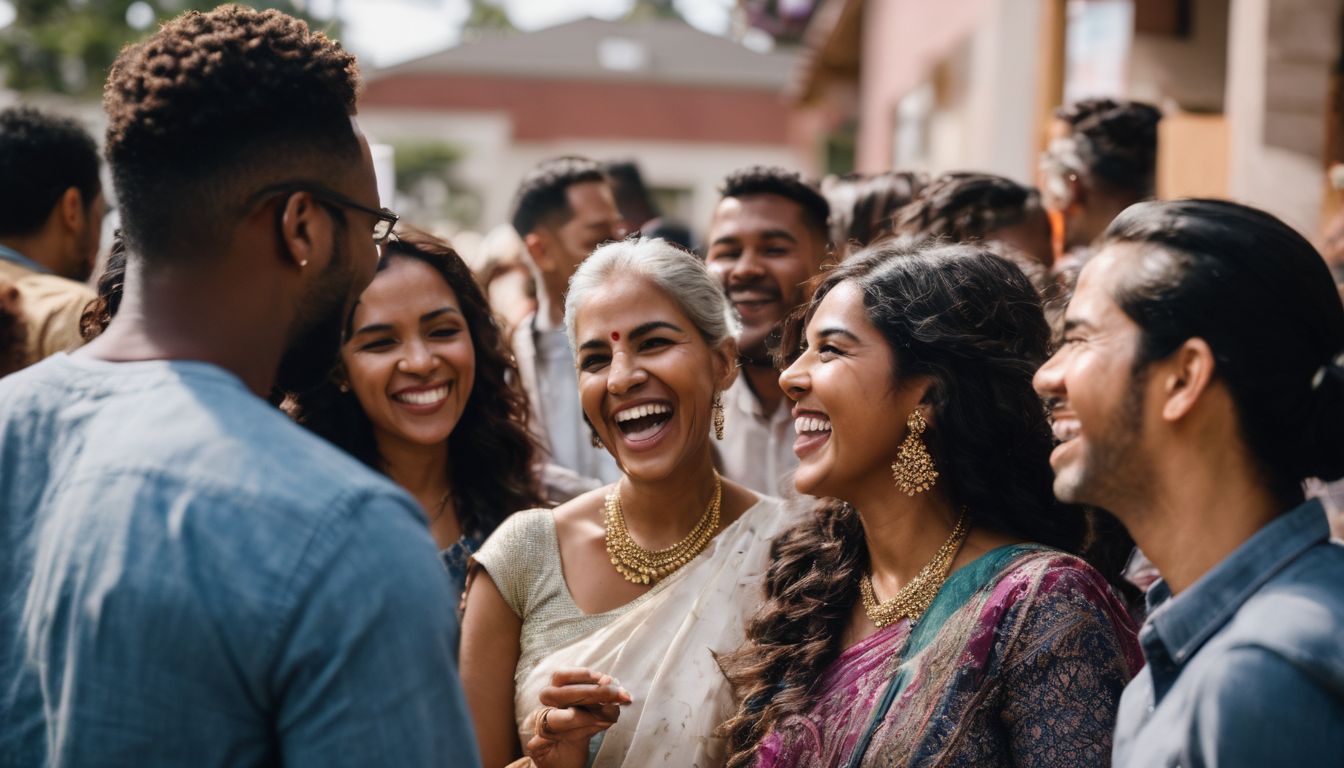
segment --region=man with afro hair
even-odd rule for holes
[[[0,748],[2,765],[475,765],[479,763],[455,668],[456,602],[417,504],[389,481],[293,424],[263,399],[279,390],[300,391],[328,373],[313,362],[331,357],[347,310],[371,277],[396,215],[380,208],[368,144],[353,121],[359,78],[353,56],[283,13],[225,6],[208,13],[185,13],[119,56],[105,86],[106,152],[122,211],[127,261],[121,306],[104,333],[72,355],[59,354],[0,382]]]

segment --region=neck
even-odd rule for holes
[[[889,478],[885,478],[885,491],[857,501],[856,508],[863,526],[873,580],[879,591],[890,594],[906,584],[925,566],[954,530],[959,514],[937,488],[911,498],[891,487]]]
[[[1113,511],[1128,528],[1137,545],[1154,564],[1174,595],[1187,588],[1248,540],[1283,511],[1282,505],[1257,478],[1260,472],[1234,451],[1186,451],[1181,455],[1168,456],[1158,461],[1151,492],[1146,498]]]
[[[417,498],[424,507],[426,501],[433,502],[425,508],[433,507],[436,511],[440,502],[451,489],[451,473],[447,440],[431,446],[409,443],[379,435],[376,440],[383,467],[387,474],[394,482]]]
[[[662,549],[679,541],[689,533],[705,513],[713,497],[715,482],[715,471],[707,445],[698,457],[685,463],[680,470],[663,479],[647,481],[624,475],[618,483],[622,513],[630,530],[643,547],[650,549]]]
[[[564,299],[564,286],[557,288],[551,285],[550,276],[546,276],[539,282],[537,294],[537,309],[534,324],[537,331],[546,331],[561,327],[563,323]]]
[[[779,371],[770,366],[757,364],[744,358],[740,369],[749,388],[766,413],[773,413],[779,406],[785,394],[779,385]]]
[[[51,255],[57,246],[44,228],[33,235],[0,238],[0,244],[17,252],[52,271],[59,274],[58,265]]]
[[[119,362],[150,360],[193,360],[213,364],[238,376],[251,391],[261,397],[269,396],[277,369],[285,348],[285,334],[276,331],[288,327],[291,317],[276,317],[276,308],[286,306],[282,298],[264,287],[276,281],[254,280],[215,280],[203,275],[187,276],[181,268],[160,267],[152,280],[144,280],[139,269],[127,269],[122,302],[117,315],[104,333],[77,352],[95,358]]]

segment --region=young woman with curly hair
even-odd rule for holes
[[[1086,519],[1054,501],[1049,457],[1053,441],[1044,406],[1031,387],[1032,375],[1048,354],[1049,334],[1038,298],[1019,269],[979,247],[881,245],[860,253],[823,278],[805,315],[806,331],[801,354],[779,379],[795,405],[800,463],[794,482],[800,492],[821,498],[812,517],[777,539],[765,584],[766,602],[747,628],[748,643],[722,661],[742,704],[726,727],[733,766],[1106,766],[1119,694],[1140,663],[1131,621],[1101,575],[1077,556],[1086,532]],[[801,348],[796,329],[785,338],[785,350]]]
[[[313,391],[296,395],[294,412],[298,421],[397,482],[418,500],[429,520],[431,533],[461,595],[467,559],[511,512],[537,506],[540,501],[532,441],[526,429],[526,397],[508,381],[514,368],[486,300],[464,262],[449,245],[425,233],[402,232],[386,245],[374,278],[350,314],[333,376]]]

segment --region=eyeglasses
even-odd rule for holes
[[[289,194],[302,191],[307,192],[320,202],[330,206],[356,210],[376,217],[371,237],[377,246],[383,246],[392,238],[394,227],[399,220],[399,215],[386,208],[373,208],[366,206],[322,185],[306,182],[291,182],[268,187],[259,194],[264,195]]]

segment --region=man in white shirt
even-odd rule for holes
[[[724,438],[718,445],[723,475],[759,492],[780,495],[792,494],[792,473],[798,462],[793,450],[795,431],[789,402],[778,385],[778,374],[768,346],[783,321],[809,298],[808,283],[819,271],[828,254],[828,203],[818,191],[795,174],[778,168],[750,167],[730,174],[725,180],[709,231],[706,265],[722,279],[728,298],[742,319],[743,329],[739,342],[742,374],[724,394]]]
[[[595,445],[580,406],[573,356],[563,325],[564,300],[569,280],[579,265],[599,244],[625,236],[623,220],[616,206],[609,181],[595,162],[579,157],[561,157],[543,162],[524,178],[515,196],[512,224],[525,244],[527,259],[537,285],[538,310],[520,323],[511,340],[522,383],[530,400],[532,429],[550,463],[576,474],[560,486],[564,495],[573,495],[619,478],[619,470],[608,452]]]

